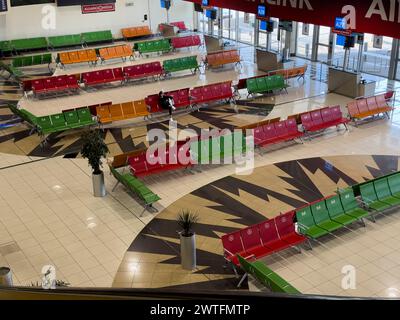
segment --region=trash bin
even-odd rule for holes
[[[12,279],[12,273],[10,268],[6,267],[0,267],[0,286],[4,286],[9,287],[13,286]]]

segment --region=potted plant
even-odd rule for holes
[[[182,230],[179,233],[180,237],[181,255],[181,264],[183,269],[188,270],[192,270],[196,268],[196,245],[195,234],[193,230],[194,225],[198,222],[199,219],[197,214],[194,214],[187,210],[184,210],[178,215],[177,220],[178,224]]]
[[[83,158],[87,159],[89,163],[93,170],[92,172],[93,192],[95,197],[104,197],[106,193],[104,182],[104,174],[101,169],[102,165],[102,158],[106,156],[109,151],[107,146],[104,141],[99,130],[92,130],[87,132],[82,135],[83,144],[81,152]]]

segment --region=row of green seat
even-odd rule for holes
[[[176,72],[186,70],[190,70],[194,72],[198,70],[199,66],[197,60],[197,56],[189,56],[191,57],[186,57],[174,59],[166,60],[163,63],[163,67],[165,72],[168,73]]]
[[[72,35],[56,36],[48,37],[48,43],[49,47],[54,48],[59,48],[69,46],[78,46],[82,44],[82,38],[81,34],[76,34]]]
[[[396,206],[400,205],[400,173],[386,177],[380,178],[370,182],[364,184],[360,186],[361,197],[366,207],[371,209],[377,212],[381,212]]]
[[[15,68],[30,66],[45,64],[50,64],[52,61],[52,55],[51,53],[48,53],[44,54],[31,56],[27,56],[17,57],[13,58],[11,65]]]
[[[106,42],[113,41],[112,34],[110,30],[100,31],[88,32],[79,34],[71,35],[46,37],[42,37],[22,39],[0,41],[0,51],[4,53],[10,53],[15,51],[34,50],[36,49],[57,48],[68,46],[77,46],[83,44],[91,44],[101,42]]]
[[[238,259],[240,263],[241,268],[246,272],[246,276],[250,274],[258,281],[263,285],[273,292],[277,293],[296,294],[302,293],[299,291],[285,280],[269,268],[263,263],[259,261],[251,262],[248,261],[239,255],[238,254]]]
[[[354,194],[353,190],[350,188],[345,190],[338,195],[332,197],[325,200],[322,200],[310,205],[297,210],[296,215],[300,232],[305,235],[313,239],[319,238],[356,221],[368,217],[371,213],[361,208],[360,207]]]
[[[168,52],[172,50],[171,42],[167,39],[163,39],[161,40],[157,40],[141,42],[135,44],[135,49],[139,51],[140,54],[146,53],[163,52]]]
[[[72,129],[81,128],[86,126],[95,125],[98,123],[92,116],[89,109],[86,107],[70,110],[57,114],[45,116],[37,117],[37,126],[39,134],[43,134],[43,135]]]
[[[285,89],[286,91],[287,86],[285,83],[284,77],[281,75],[272,75],[274,76],[269,76],[257,78],[247,79],[247,87],[249,94],[262,93],[263,93],[275,90],[281,90]]]
[[[296,211],[296,215],[300,232],[305,235],[313,239],[319,238],[354,222],[384,211],[400,205],[400,172],[396,174],[380,178],[340,191],[338,195],[317,202]],[[361,203],[367,210],[361,208],[356,198],[353,188],[359,188],[361,199]]]
[[[48,47],[47,39],[44,37],[36,37],[38,38],[21,39],[11,40],[1,41],[0,44],[0,50],[5,53],[16,51],[30,50],[39,49],[44,49]]]
[[[115,178],[118,182],[123,184],[126,188],[138,196],[142,200],[143,200],[146,206],[152,206],[156,202],[160,200],[160,197],[156,194],[152,192],[149,188],[144,185],[144,183],[129,173],[124,173],[126,174],[121,173],[110,165],[110,171]]]
[[[110,30],[106,30],[102,31],[98,31],[82,33],[81,35],[82,37],[82,41],[87,44],[95,43],[100,42],[108,42],[113,41],[113,39],[112,34]]]
[[[215,163],[217,164],[221,163],[221,160],[226,159],[231,160],[231,159],[241,155],[246,152],[246,140],[244,135],[240,132],[234,132],[233,134],[223,135],[216,137],[210,138],[192,142],[190,146],[190,153],[192,158],[196,163],[201,164],[211,164]]]

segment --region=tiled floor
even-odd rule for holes
[[[206,266],[201,266],[199,272],[193,274],[180,270],[174,255],[162,255],[163,246],[167,245],[177,250],[176,226],[171,223],[171,234],[163,236],[158,254],[150,254],[147,247],[140,248],[144,254],[129,251],[134,240],[156,215],[143,212],[143,207],[121,186],[101,200],[92,197],[90,171],[85,160],[54,158],[44,160],[29,154],[38,147],[35,135],[24,138],[20,131],[0,131],[0,246],[0,265],[12,266],[15,284],[28,284],[39,280],[43,264],[55,264],[59,278],[76,286],[99,286],[156,287],[196,283],[197,287],[206,286],[209,280],[216,281],[233,276],[228,270],[226,275],[205,271]],[[395,286],[400,278],[388,279],[398,268],[397,248],[389,247],[398,240],[394,232],[398,225],[395,215],[379,220],[377,224],[369,224],[367,229],[359,228],[336,239],[332,239],[311,251],[273,262],[272,267],[288,277],[304,293],[349,294],[339,289],[338,264],[332,272],[336,277],[324,272],[329,261],[353,264],[359,271],[361,285],[354,295],[390,295],[397,291],[387,288],[389,284]],[[330,130],[324,135],[299,145],[267,149],[262,156],[257,154],[254,166],[261,167],[289,160],[340,155],[399,155],[400,114],[396,111],[391,121],[381,120],[358,127],[351,127],[349,132]],[[256,73],[254,65],[247,61],[241,75],[228,68],[221,71],[208,71],[206,75],[184,77],[136,86],[99,90],[74,97],[42,100],[44,101],[24,100],[24,104],[38,115],[56,112],[61,108],[107,101],[120,102],[141,98],[162,88],[167,90],[248,76]],[[234,174],[236,166],[206,168],[202,173],[192,174],[176,172],[146,178],[145,183],[163,199],[155,206],[160,211],[159,218],[177,208],[192,206],[203,209],[216,203],[203,199],[199,202],[182,197],[217,180]],[[333,94],[326,95],[327,84],[316,80],[324,78],[315,68],[304,83],[293,80],[288,94],[261,98],[257,102],[275,106],[268,118],[282,117],[327,105],[345,105],[350,99]],[[148,128],[144,126],[133,129],[128,126],[118,134],[123,141],[129,136],[136,144],[144,141]],[[289,206],[270,195],[269,212],[263,211],[264,217],[272,217]],[[219,239],[206,240],[199,236],[198,248],[221,253]],[[244,201],[243,191],[238,191],[239,195],[231,195],[237,202],[252,206],[254,211],[260,211],[263,204],[253,198]],[[247,121],[251,116],[245,113],[231,114],[224,121],[234,126]],[[317,170],[313,175],[322,181],[319,186],[323,193],[330,190],[331,184],[325,184],[326,178]],[[358,180],[371,176],[366,166],[351,174]],[[185,125],[194,123],[192,115],[177,116],[178,123]],[[380,80],[377,92],[399,85]],[[218,226],[219,218],[211,214],[203,222]],[[115,182],[105,169],[107,189],[111,190]],[[346,157],[335,158],[335,165],[346,169]],[[66,146],[59,138],[51,148],[63,150]],[[284,190],[289,187],[275,180],[272,188]],[[231,221],[228,226],[229,230],[240,227],[242,223]],[[376,160],[366,160],[366,164],[374,169],[378,167]],[[376,248],[369,247],[371,235],[377,239]],[[348,259],[348,252],[358,251],[355,259]],[[85,69],[72,68],[61,72],[80,72]],[[218,237],[228,231],[222,228],[215,233]],[[383,265],[390,272],[376,273]],[[67,145],[75,145],[77,138],[72,137]],[[115,143],[110,132],[105,140]],[[201,126],[202,118],[195,118],[196,125]],[[232,289],[235,284],[233,280],[225,289]],[[304,61],[296,59],[295,64],[301,65]],[[171,263],[158,263],[172,258]],[[114,153],[121,152],[120,144]],[[390,233],[391,242],[385,240]],[[343,239],[349,240],[347,245],[343,244]],[[173,216],[167,218],[173,223]],[[184,56],[191,53],[183,51]]]
[[[330,237],[324,239],[311,251],[303,250],[303,254],[286,254],[278,255],[263,260],[267,265],[297,288],[303,293],[310,294],[374,297],[400,297],[400,245],[399,241],[400,219],[400,211],[394,211],[379,217],[376,223],[368,222],[365,229],[361,225],[335,234],[335,238]],[[355,273],[355,288],[346,289],[341,283],[347,274],[345,267],[354,267]]]

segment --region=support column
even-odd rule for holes
[[[221,39],[222,39],[223,33],[223,10],[222,8],[218,8],[218,15],[217,13],[218,21],[218,38]]]
[[[334,53],[335,41],[334,43],[335,38],[335,34],[331,31],[333,30],[331,28],[329,39],[328,57],[328,61],[327,62],[328,66],[332,66],[333,62]]]
[[[388,78],[390,80],[395,80],[396,78],[397,70],[399,55],[399,51],[400,43],[399,39],[393,39],[391,54],[391,58],[390,62]]]
[[[319,35],[320,27],[316,25],[315,24],[313,32],[313,36],[311,52],[311,60],[313,61],[317,61],[318,57],[318,51]]]
[[[260,21],[256,19],[255,18],[254,33],[254,62],[256,62],[256,49],[259,45],[259,31]]]

